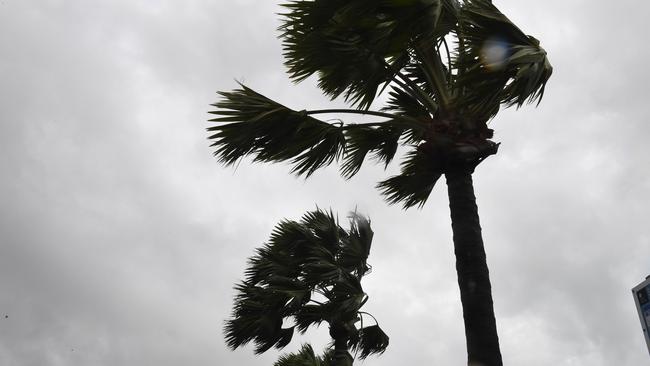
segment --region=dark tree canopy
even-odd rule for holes
[[[373,235],[369,220],[356,214],[350,215],[350,230],[345,230],[339,225],[333,213],[317,210],[308,213],[299,221],[282,221],[274,230],[268,243],[257,250],[255,255],[249,259],[244,281],[237,285],[232,318],[226,322],[225,329],[227,345],[234,349],[250,342],[254,342],[256,353],[262,353],[273,347],[283,348],[290,342],[295,330],[304,333],[309,327],[327,323],[334,342],[342,342],[345,346],[344,354],[332,353],[333,358],[348,358],[347,349],[358,352],[361,360],[372,354],[383,353],[388,345],[388,337],[377,324],[368,324],[368,320],[375,318],[360,310],[369,298],[361,287],[361,278],[371,270],[367,260],[370,251]],[[291,365],[290,360],[314,355],[310,347],[299,354],[285,357],[279,364]]]
[[[272,100],[244,86],[231,92],[222,92],[213,112],[215,125],[209,128],[216,155],[222,163],[229,165],[248,155],[261,162],[289,162],[295,174],[308,177],[321,167],[340,161],[341,173],[346,179],[354,176],[369,156],[385,166],[393,161],[400,145],[408,149],[402,160],[400,174],[380,182],[378,188],[390,203],[400,203],[407,207],[423,205],[440,176],[457,165],[475,165],[497,150],[498,144],[491,141],[493,133],[487,123],[503,105],[508,107],[541,100],[552,69],[545,52],[537,40],[521,31],[488,0],[296,0],[285,3],[280,30],[288,73],[297,83],[315,74],[322,91],[331,98],[342,97],[353,109],[295,110]],[[323,113],[362,114],[378,117],[375,123],[329,123],[315,117]],[[388,92],[387,104],[374,110],[370,108],[381,92]]]

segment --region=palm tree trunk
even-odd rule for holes
[[[348,342],[349,338],[347,330],[344,325],[343,321],[335,321],[330,324],[330,335],[334,341],[334,366],[352,366],[353,362],[353,358],[349,352]]]
[[[468,365],[475,366],[502,366],[502,362],[495,320],[489,275],[484,247],[482,239],[476,200],[473,189],[472,174],[473,169],[467,168],[458,168],[446,173],[450,206],[457,273],[463,311],[468,357]]]

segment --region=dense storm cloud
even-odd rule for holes
[[[463,365],[466,355],[445,188],[441,181],[424,208],[406,211],[386,205],[373,185],[399,167],[379,168],[368,164],[349,182],[341,178],[333,166],[305,181],[291,176],[286,165],[254,165],[245,160],[235,168],[223,168],[212,158],[206,137],[209,104],[217,100],[216,91],[233,89],[237,79],[295,109],[342,105],[322,97],[313,80],[294,86],[285,74],[277,33],[279,4],[267,1],[110,1],[4,0],[0,2],[0,268],[0,364],[7,365],[271,365],[278,352],[255,357],[250,347],[232,352],[225,347],[221,329],[232,305],[232,285],[242,276],[247,257],[267,239],[275,223],[284,218],[297,218],[315,206],[337,210],[342,220],[355,207],[372,218],[375,239],[369,261],[374,267],[363,284],[370,297],[367,306],[392,338],[386,354],[364,362],[374,365]],[[650,81],[645,43],[647,4],[632,1],[608,2],[563,1],[527,2],[505,0],[494,3],[522,29],[540,39],[555,69],[541,106],[502,111],[492,123],[501,151],[480,165],[474,177],[491,275],[504,363],[511,365],[642,365],[648,358],[630,289],[650,273],[650,236],[646,223],[650,213],[650,128],[645,90]],[[325,328],[293,340],[290,351],[311,340],[317,350],[328,344]]]

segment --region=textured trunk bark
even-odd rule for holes
[[[334,366],[352,366],[353,362],[353,359],[351,355],[348,350],[347,340],[335,340],[334,345],[335,352],[334,355]]]
[[[502,360],[500,351],[493,306],[489,276],[475,196],[473,190],[472,169],[464,169],[460,168],[446,173],[450,206],[457,273],[463,311],[468,357],[468,365],[475,366],[502,366]]]
[[[336,322],[330,325],[330,335],[334,340],[334,366],[353,366],[353,358],[349,352],[348,342],[349,338],[347,331],[342,322]]]

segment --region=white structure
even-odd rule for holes
[[[650,276],[648,276],[645,281],[644,281],[632,289],[633,294],[635,302],[637,308],[643,331],[646,342],[650,353]]]

